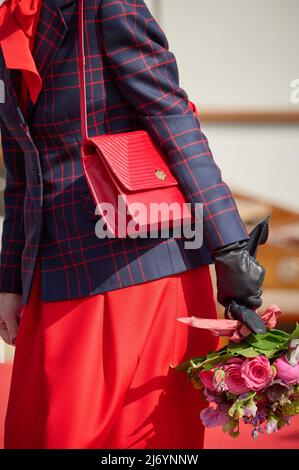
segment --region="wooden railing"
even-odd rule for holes
[[[299,125],[299,111],[281,110],[251,110],[253,111],[247,110],[211,110],[203,108],[201,109],[199,104],[200,121],[204,123],[211,124],[224,124],[247,125],[256,125],[260,124],[267,125]]]

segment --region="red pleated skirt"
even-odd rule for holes
[[[40,297],[40,272],[36,270],[29,302],[24,308],[17,339],[10,393],[5,425],[5,448],[25,448],[36,449],[57,448],[102,449],[203,448],[204,432],[198,416],[203,405],[199,392],[192,387],[185,374],[170,367],[193,355],[202,355],[215,348],[218,342],[211,334],[185,325],[176,321],[177,317],[191,315],[215,319],[216,311],[210,275],[208,266],[200,266],[194,270],[127,288],[78,299],[55,302],[41,302]]]

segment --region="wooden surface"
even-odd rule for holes
[[[281,319],[282,322],[292,325],[299,320],[299,214],[293,211],[287,210],[256,198],[249,197],[243,194],[236,194],[236,199],[242,218],[246,223],[249,231],[261,220],[269,214],[271,214],[269,239],[266,245],[259,247],[258,255],[258,259],[266,270],[266,274],[265,281],[263,285],[263,292],[264,306],[266,307],[274,303],[280,306],[283,312]]]
[[[246,110],[234,110],[228,111],[216,110],[214,111],[202,108],[202,110],[199,105],[199,115],[201,123],[214,124],[225,124],[248,125],[264,124],[265,125],[299,125],[299,112],[285,110],[263,110],[259,111],[253,110],[252,111]]]

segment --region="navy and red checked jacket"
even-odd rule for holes
[[[80,126],[78,56],[78,2],[74,0],[43,0],[33,55],[43,81],[43,88],[36,104],[29,103],[27,119],[21,112],[13,84],[19,72],[6,69],[0,52],[0,77],[5,83],[5,103],[0,105],[0,114],[4,161],[7,172],[5,194],[5,217],[3,230],[0,278],[0,291],[22,293],[24,303],[28,302],[34,269],[38,258],[41,271],[42,300],[49,301],[77,298],[129,286],[181,272],[211,262],[210,250],[236,241],[246,239],[248,235],[238,212],[230,190],[222,180],[220,170],[214,161],[207,141],[197,120],[189,109],[187,94],[179,85],[177,64],[174,55],[169,51],[166,37],[142,0],[85,0],[86,27],[85,32],[87,64],[86,73],[89,135],[93,135],[146,129],[168,157],[169,164],[189,202],[202,202],[204,206],[204,244],[200,250],[184,250],[183,239],[98,239],[95,234],[95,207],[84,176],[80,156],[81,133]]]

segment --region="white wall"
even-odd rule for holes
[[[290,100],[290,83],[292,79],[299,76],[299,32],[298,28],[299,14],[299,0],[207,0],[159,0],[162,24],[170,42],[170,48],[174,50],[181,68],[181,76],[182,82],[192,95],[205,106],[221,107],[260,108],[292,107]]]
[[[299,212],[299,135],[298,128],[285,126],[274,128],[270,126],[206,126],[204,130],[208,138],[216,160],[222,170],[223,176],[233,189],[255,197],[261,198],[270,203]]]
[[[299,0],[184,0],[153,0],[147,2],[155,14],[155,4],[159,7],[159,21],[167,35],[171,49],[176,55],[179,67],[181,84],[200,108],[227,110],[288,110],[299,111],[299,105],[292,104],[290,98],[291,89],[290,84],[294,78],[299,78],[299,37],[298,37]],[[299,131],[298,126],[221,126],[204,126],[216,159],[223,172],[224,178],[233,188],[255,196],[259,196],[285,207],[299,210]]]
[[[152,0],[146,0],[146,3],[150,10],[152,10],[153,2]]]

